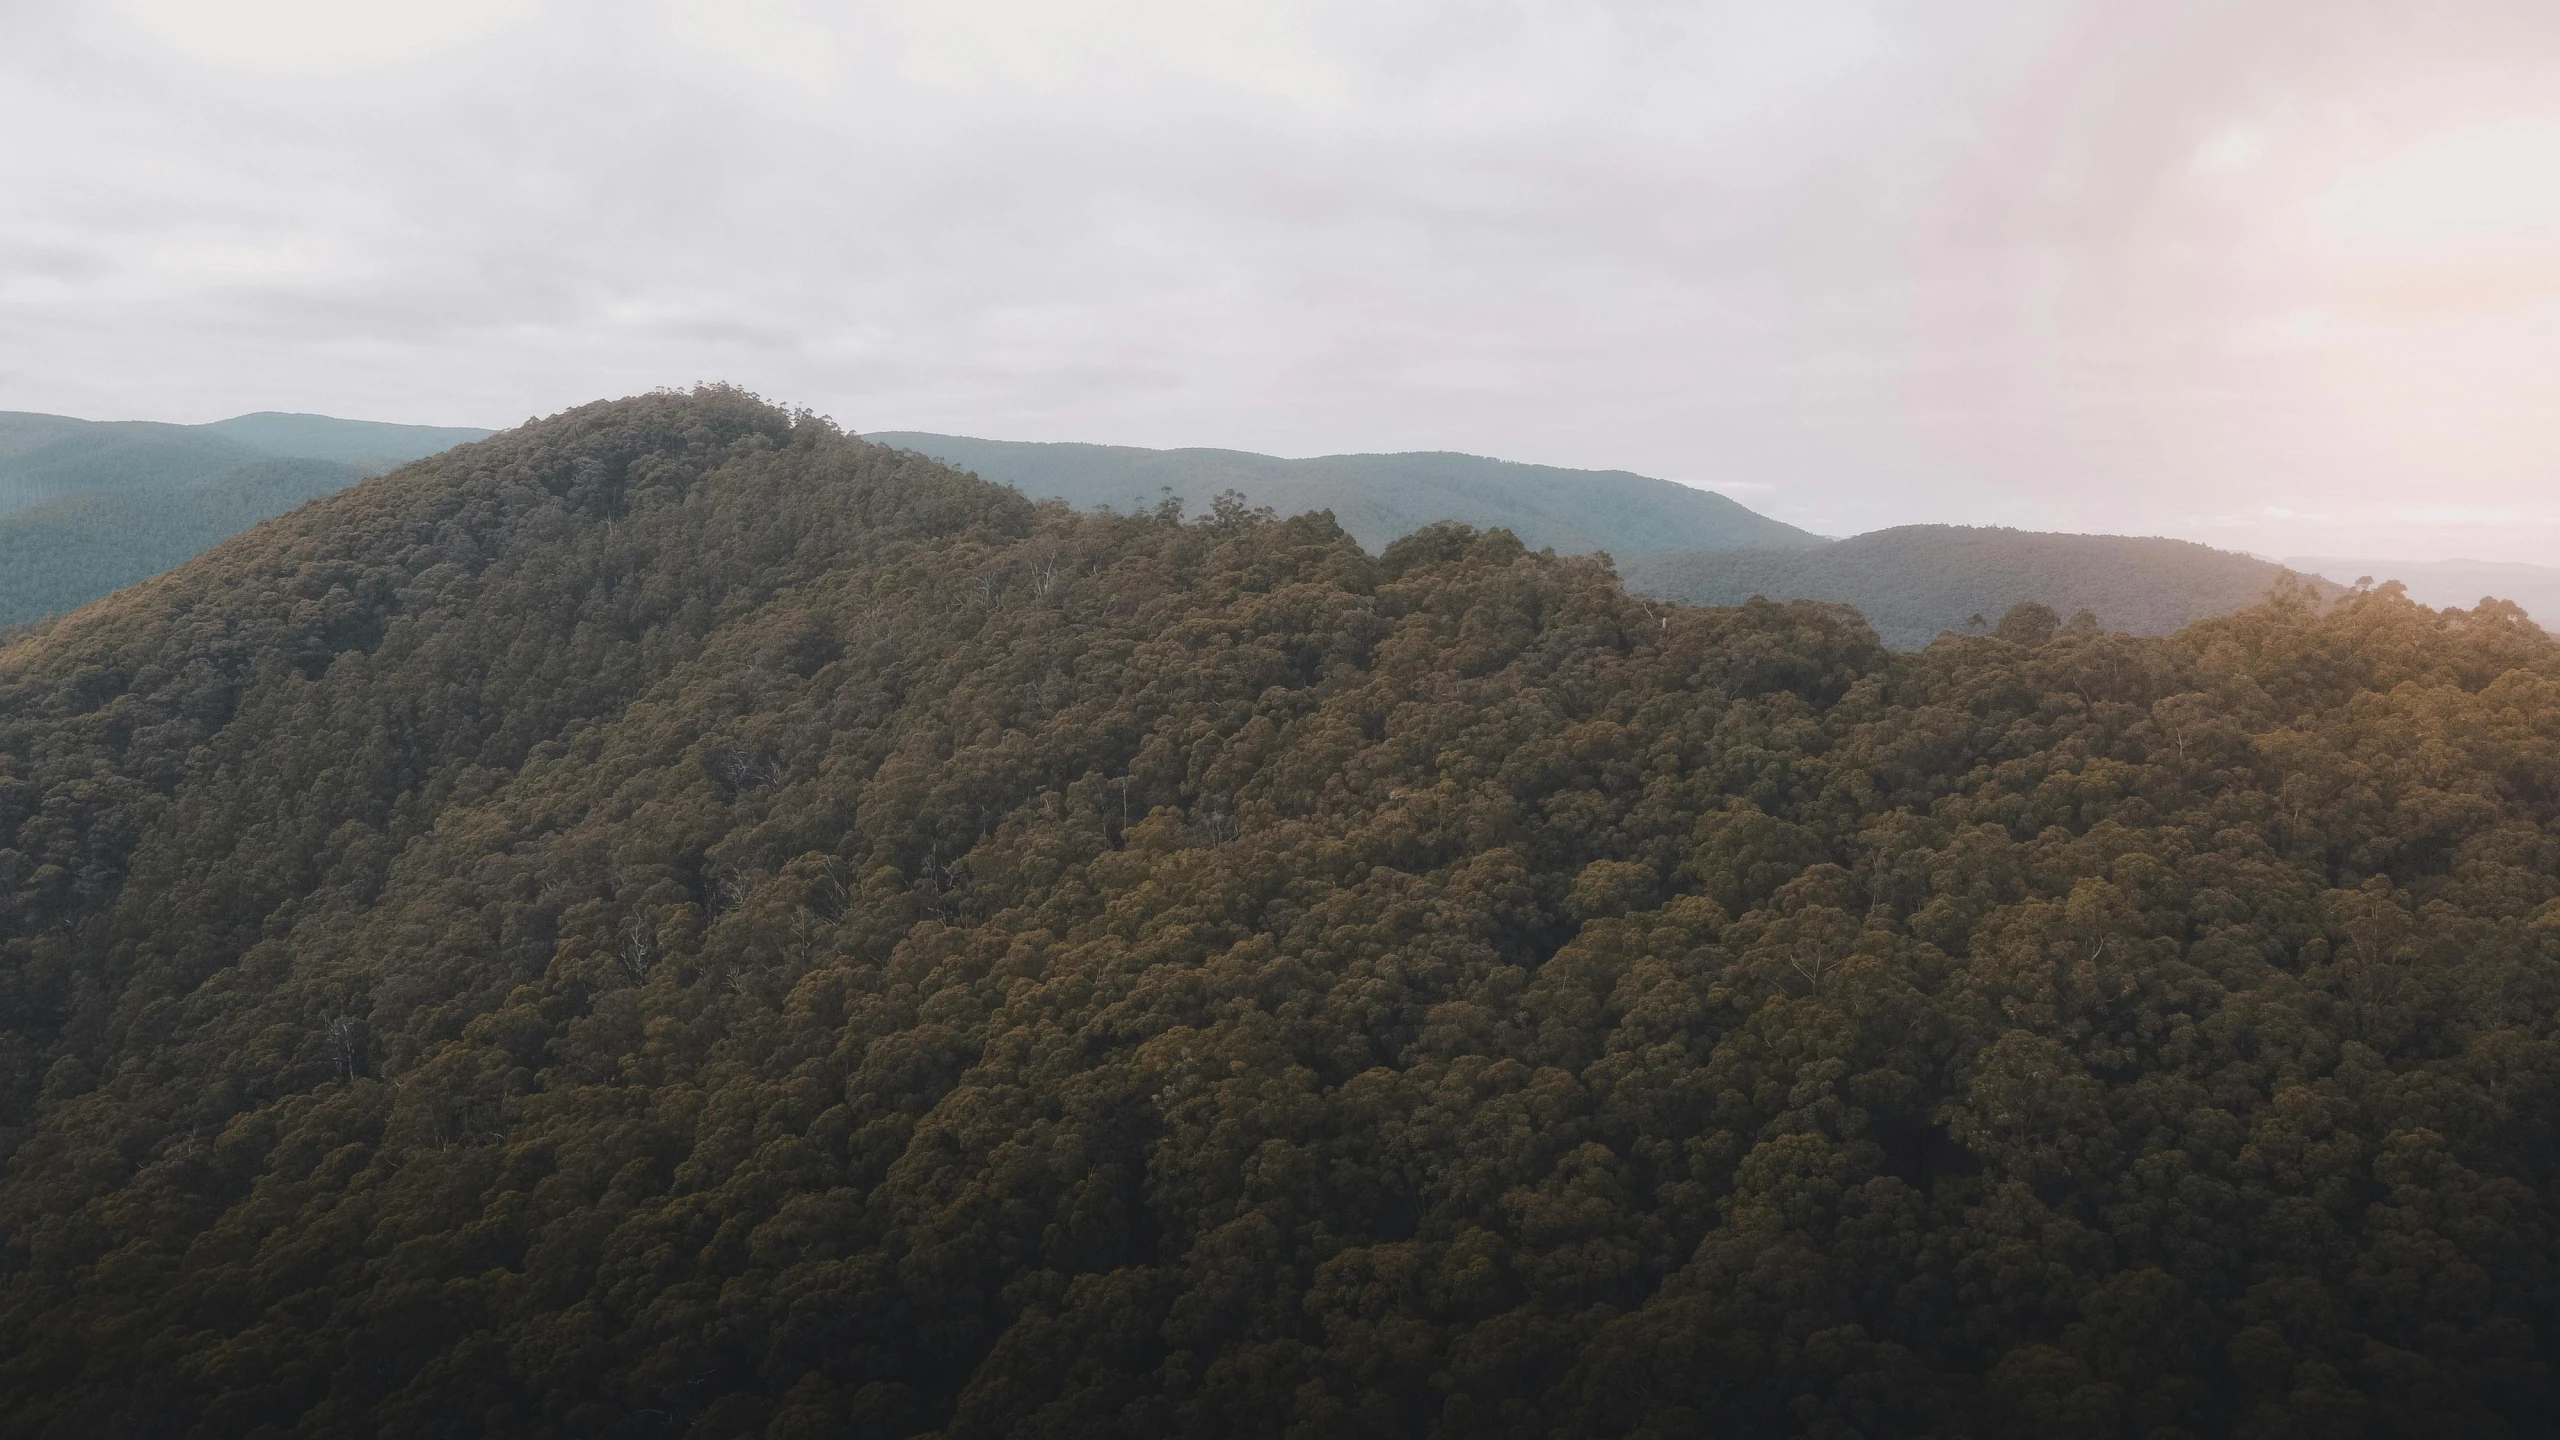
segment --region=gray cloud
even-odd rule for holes
[[[2547,4],[2200,3],[1484,4],[506,4],[347,8],[297,0],[132,0],[123,7],[21,3],[0,13],[0,407],[192,420],[263,407],[492,425],[599,395],[727,377],[856,426],[1308,452],[1438,447],[1743,486],[1755,507],[1835,533],[1925,518],[2172,533],[2275,553],[2388,550],[2560,561],[2552,393],[2560,346],[2560,14]]]

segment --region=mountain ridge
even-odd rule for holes
[[[1443,519],[1510,530],[1532,549],[1553,548],[1564,554],[1663,548],[1665,540],[1694,545],[1819,546],[1822,538],[1757,513],[1721,494],[1625,471],[1565,469],[1442,451],[1346,454],[1294,459],[1210,447],[1163,450],[1072,442],[995,441],[912,431],[881,431],[867,438],[929,455],[1037,498],[1060,498],[1080,507],[1150,508],[1169,490],[1197,513],[1230,488],[1285,515],[1328,510],[1363,547],[1378,552],[1394,540]]]
[[[490,436],[494,431],[478,427],[433,426],[396,422],[366,421],[308,413],[264,411],[248,413],[194,427],[245,443],[277,457],[396,465]]]
[[[2065,618],[2087,609],[2101,627],[2157,636],[2255,604],[2292,572],[2279,564],[2174,538],[2023,531],[2000,526],[1912,525],[1867,532],[1821,548],[1796,551],[1676,551],[1629,556],[1620,565],[1630,590],[1657,598],[1706,605],[1737,604],[1755,594],[1775,600],[1821,599],[1854,605],[1895,649],[1921,649],[1941,634],[1996,621],[2015,604],[2044,604]],[[2335,583],[2310,575],[2301,582],[2324,599],[2344,593]]]

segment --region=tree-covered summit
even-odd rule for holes
[[[2427,611],[2386,586],[2324,609],[2299,593],[2159,639],[2032,623],[1894,655],[1848,610],[1806,603],[1698,610],[1629,598],[1607,566],[1445,526],[1368,555],[1323,517],[1074,513],[714,389],[577,409],[323,499],[0,651],[0,1431],[49,1435],[2405,1435],[2534,1433],[2552,1412],[2560,1034],[2560,647],[2510,609]]]

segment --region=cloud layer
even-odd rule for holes
[[[2178,534],[2256,549],[2560,559],[2560,13],[2548,4],[1865,3],[931,4],[137,1],[0,4],[0,407],[186,420],[270,407],[431,422],[501,424],[599,395],[725,377],[868,428],[1311,452],[1433,447],[1652,473],[1731,489],[1780,517],[1836,533],[1925,519]]]

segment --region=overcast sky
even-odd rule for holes
[[[1987,0],[1874,3],[852,3],[479,0],[0,0],[0,408],[196,421],[262,408],[497,427],[596,397],[717,378],[872,429],[1313,453],[1431,448],[1648,473],[1708,486],[1828,534],[1924,520],[2172,534],[2263,552],[2560,560],[2560,4]]]

